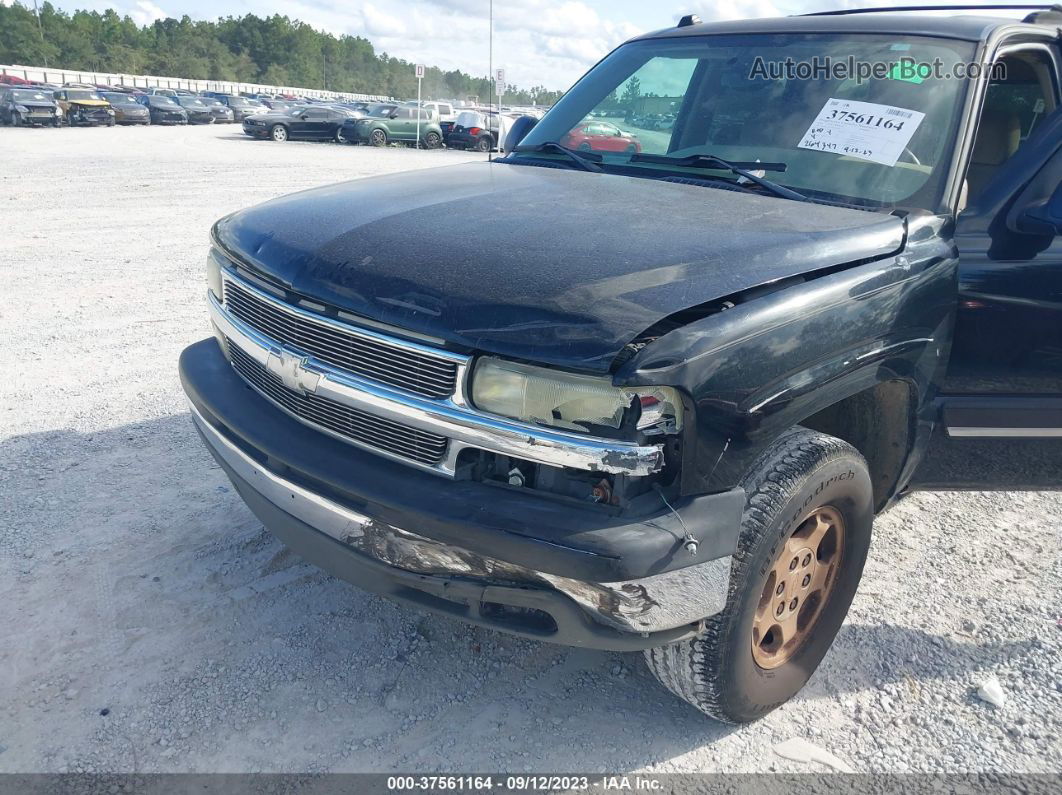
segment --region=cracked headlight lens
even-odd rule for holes
[[[638,429],[648,434],[676,432],[681,426],[681,402],[676,391],[669,387],[622,388],[613,386],[610,379],[577,374],[490,358],[481,358],[476,364],[472,381],[472,401],[481,410],[518,420],[578,431],[589,431],[594,425],[620,429],[628,411],[639,411]]]

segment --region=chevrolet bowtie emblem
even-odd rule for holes
[[[267,369],[281,380],[285,387],[303,394],[315,392],[321,376],[305,368],[306,359],[283,348],[281,349],[271,349],[266,364]]]

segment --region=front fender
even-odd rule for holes
[[[698,319],[649,343],[616,373],[615,382],[621,385],[672,385],[686,392],[694,408],[694,421],[687,423],[683,441],[682,492],[688,495],[735,487],[758,455],[781,433],[829,406],[884,381],[903,380],[914,388],[916,410],[923,414],[945,369],[950,347],[957,292],[957,257],[950,237],[942,234],[946,218],[921,219],[899,254],[814,278]]]

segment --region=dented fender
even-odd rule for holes
[[[615,382],[623,386],[674,385],[687,394],[695,421],[687,422],[683,442],[682,492],[688,495],[735,487],[758,455],[781,433],[828,406],[882,382],[900,378],[914,388],[917,412],[922,416],[943,375],[950,349],[957,291],[957,255],[944,217],[925,216],[910,220],[906,245],[895,255],[804,281],[703,317],[649,342],[617,371]]]

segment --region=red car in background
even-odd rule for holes
[[[641,151],[641,146],[637,137],[630,133],[622,130],[613,124],[599,121],[588,121],[582,123],[571,130],[561,143],[569,148],[587,151],[602,151],[635,153]]]

